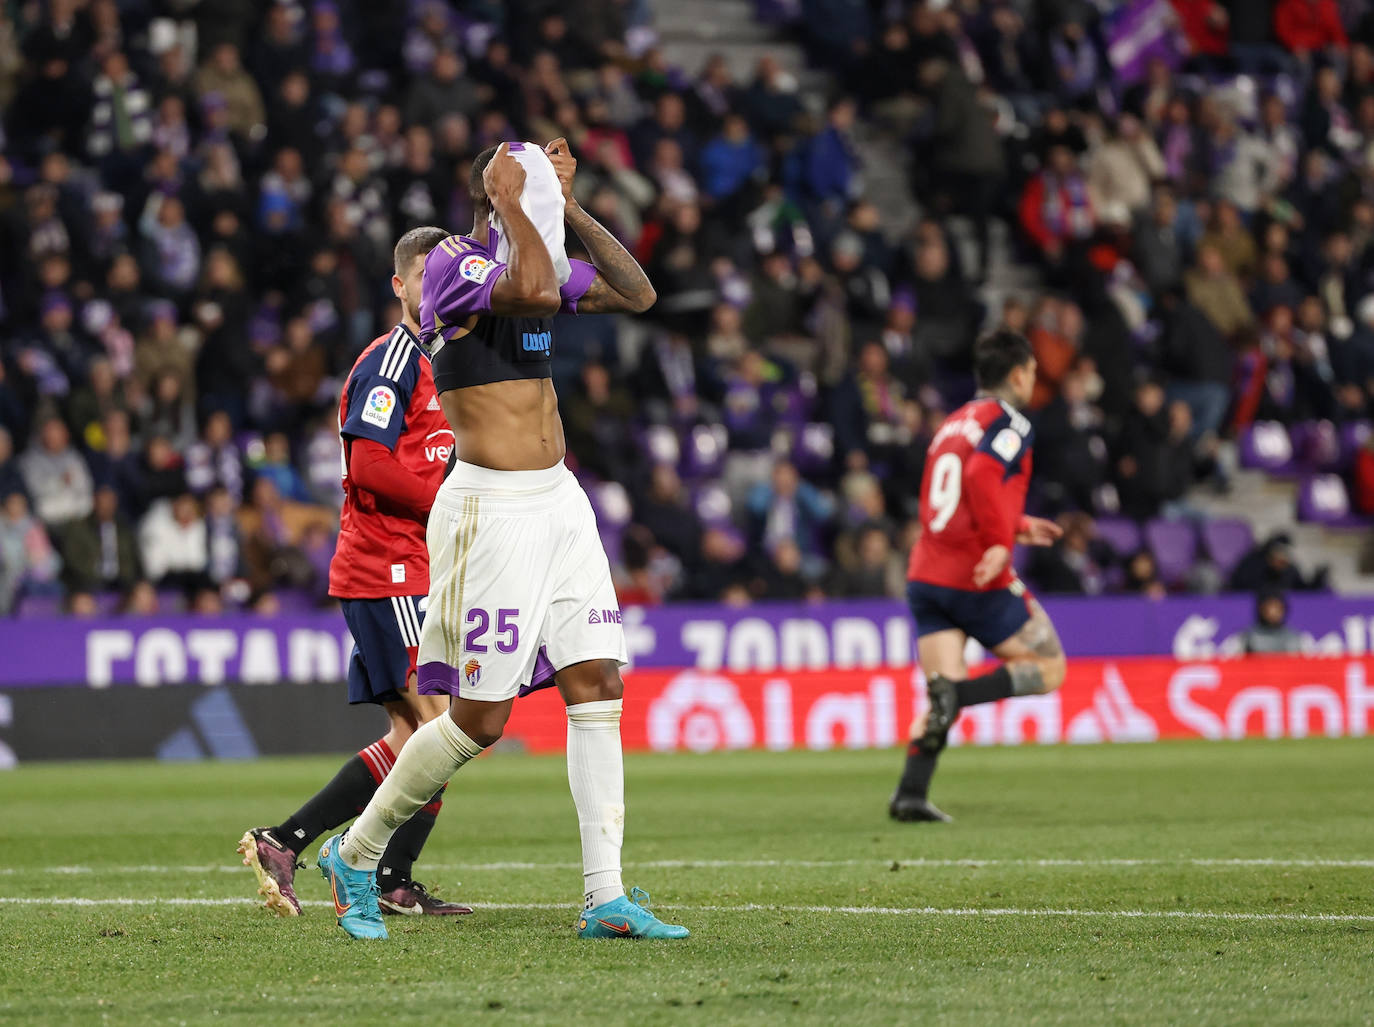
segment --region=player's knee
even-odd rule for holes
[[[506,713],[501,704],[469,702],[461,704],[455,701],[450,707],[448,714],[459,729],[477,745],[486,748],[496,743],[502,736],[507,717]]]
[[[590,702],[619,700],[623,698],[624,686],[616,660],[597,660],[581,664],[560,675],[558,685],[567,706]]]

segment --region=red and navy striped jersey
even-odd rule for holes
[[[404,468],[430,482],[437,493],[455,440],[440,407],[428,355],[408,328],[399,324],[389,335],[377,339],[362,352],[350,372],[341,395],[338,420],[343,452],[343,502],[338,546],[330,568],[330,595],[339,598],[377,598],[428,594],[429,583],[426,525],[412,513],[351,482],[348,475],[348,449],[354,439],[369,439],[389,448]]]

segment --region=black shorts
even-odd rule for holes
[[[343,615],[355,642],[348,667],[348,690],[350,704],[370,703],[379,704],[401,700],[411,674],[415,672],[420,630],[424,615],[422,609],[424,595],[378,599],[341,599]]]
[[[958,629],[990,650],[1015,634],[1030,620],[1033,597],[1023,583],[1016,579],[1009,588],[986,591],[964,590],[918,582],[908,583],[908,601],[917,626],[917,638],[942,630]]]

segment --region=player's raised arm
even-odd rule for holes
[[[551,256],[538,231],[522,208],[520,202],[525,180],[525,170],[509,152],[509,144],[502,144],[483,172],[483,185],[492,209],[500,218],[510,249],[504,270],[497,278],[490,294],[490,313],[499,316],[551,316],[558,312],[561,302],[558,283]]]
[[[565,138],[559,138],[549,143],[545,150],[557,173],[565,199],[565,219],[586,248],[592,260],[591,269],[574,261],[574,276],[564,288],[565,308],[575,313],[644,312],[656,302],[656,292],[641,266],[619,241],[577,203],[572,190],[576,164]]]

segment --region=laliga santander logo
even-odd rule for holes
[[[723,677],[689,670],[676,676],[650,706],[647,719],[648,742],[651,748],[658,751],[672,751],[681,746],[698,753],[722,749],[740,749],[752,747],[756,738],[754,721],[735,684]]]
[[[1094,693],[1091,706],[1071,719],[1064,737],[1069,743],[1084,744],[1104,742],[1151,742],[1159,739],[1159,730],[1153,718],[1135,706],[1128,689],[1117,667],[1110,664],[1103,669],[1103,686]]]

